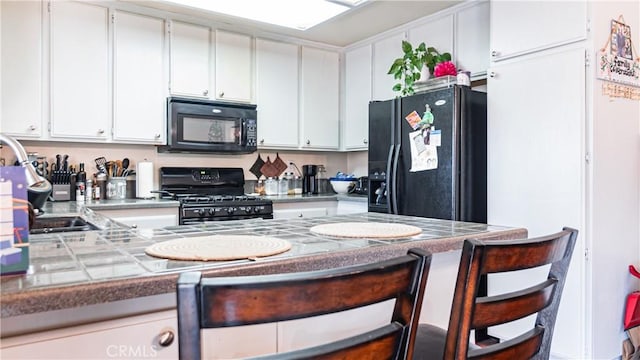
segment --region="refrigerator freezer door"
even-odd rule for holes
[[[387,182],[388,178],[388,172],[390,168],[394,149],[393,136],[395,111],[398,101],[394,99],[386,101],[374,101],[369,103],[369,135],[370,143],[368,156],[369,182],[369,211],[380,212],[386,213],[391,212],[391,205],[389,201]]]

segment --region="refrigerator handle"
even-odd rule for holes
[[[398,181],[397,178],[398,164],[399,158],[401,151],[401,144],[397,144],[395,147],[395,153],[394,157],[391,181],[392,181],[391,201],[392,205],[392,214],[398,214],[397,192],[397,185]]]
[[[392,191],[391,184],[392,178],[391,174],[392,168],[392,163],[395,145],[390,145],[387,161],[386,174],[385,180],[386,184],[385,188],[380,191],[387,191],[387,213],[393,213],[392,210],[391,197]]]

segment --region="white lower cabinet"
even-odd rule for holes
[[[158,229],[169,226],[174,226],[178,225],[178,207],[170,207],[168,208],[136,209],[119,209],[115,210],[93,209],[96,213],[131,227],[141,229]]]
[[[143,358],[164,359],[178,359],[177,326],[175,309],[165,311],[111,320],[17,336],[2,339],[1,351],[3,359],[107,359],[111,358],[124,359],[139,359]],[[172,334],[174,338],[171,343],[167,340]]]
[[[313,217],[336,215],[337,211],[337,201],[312,201],[310,202],[292,202],[288,203],[274,202],[273,207],[273,213],[274,219],[310,218]]]
[[[368,212],[368,205],[367,201],[358,201],[342,200],[338,200],[337,210],[336,214],[339,215],[349,214],[356,213],[364,213]]]

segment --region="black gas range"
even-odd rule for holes
[[[161,167],[160,172],[160,193],[163,198],[176,200],[180,202],[179,211],[179,225],[195,224],[210,221],[235,220],[258,218],[273,219],[273,210],[272,201],[256,196],[246,195],[244,191],[244,171],[240,168],[203,168],[181,167]]]

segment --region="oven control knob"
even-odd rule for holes
[[[215,209],[213,208],[212,208],[208,209],[209,216],[210,215],[215,215]]]
[[[197,209],[194,211],[197,215],[201,216],[204,216],[205,214],[205,209]]]
[[[227,209],[227,213],[230,215],[234,213],[234,208],[232,207],[228,207]]]
[[[245,208],[246,213],[250,214],[254,209],[252,207],[248,206]]]

